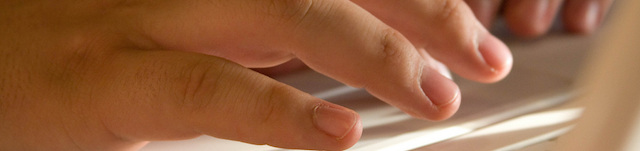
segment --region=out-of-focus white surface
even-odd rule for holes
[[[548,109],[524,115],[488,126],[477,130],[465,135],[441,142],[415,149],[417,151],[437,151],[444,150],[448,151],[491,150],[523,150],[538,151],[549,150],[556,144],[554,139],[570,130],[575,125],[577,117],[580,117],[583,110],[582,104],[572,101],[568,103]]]

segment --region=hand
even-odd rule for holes
[[[268,144],[276,147],[336,150],[349,148],[359,139],[362,129],[359,116],[349,109],[321,100],[248,69],[246,67],[267,67],[277,65],[296,57],[313,69],[351,86],[364,88],[377,97],[418,118],[443,121],[458,110],[461,95],[455,83],[436,72],[439,60],[463,77],[482,82],[493,82],[502,79],[510,70],[512,63],[508,48],[481,26],[465,3],[454,0],[408,0],[404,1],[372,0],[345,1],[341,0],[208,0],[192,1],[106,0],[80,1],[8,0],[0,2],[0,76],[0,150],[135,150],[151,140],[173,140],[193,138],[203,134],[255,144]]]
[[[611,6],[613,0],[465,0],[484,27],[490,27],[499,13],[504,16],[512,32],[522,37],[534,38],[544,35],[550,28],[555,17],[560,13],[565,27],[569,32],[579,34],[589,34],[595,31],[602,22]],[[275,67],[257,69],[255,70],[266,75],[273,76],[283,75],[293,71],[306,68],[299,60],[295,59],[291,61]]]
[[[507,24],[513,33],[525,37],[539,37],[547,32],[558,13],[562,14],[562,19],[564,27],[570,32],[584,34],[592,33],[601,23],[614,0],[465,0],[469,5],[476,16],[485,27],[490,27],[498,12],[501,9]]]

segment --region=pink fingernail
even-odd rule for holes
[[[427,96],[434,105],[440,107],[451,103],[456,100],[459,94],[459,89],[457,85],[451,80],[445,77],[439,73],[434,69],[428,67],[424,67],[421,77],[422,78],[421,87],[426,96]]]
[[[353,128],[356,123],[357,118],[356,114],[352,111],[347,110],[343,109],[339,109],[327,106],[316,106],[314,109],[314,120],[316,127],[324,132],[329,135],[337,139],[341,139],[345,137]]]
[[[545,24],[545,19],[546,15],[550,8],[549,5],[550,5],[550,1],[548,0],[539,0],[537,1],[531,1],[529,2],[534,2],[536,7],[532,7],[535,9],[532,11],[536,13],[531,15],[534,15],[532,16],[533,22],[530,23],[537,24],[533,27],[537,28],[534,30],[544,30],[542,29],[537,29],[540,28],[544,28]]]
[[[585,13],[584,19],[584,23],[583,24],[586,31],[592,31],[596,29],[599,25],[600,19],[599,20],[600,8],[598,2],[594,1],[592,1],[588,3],[585,5],[589,5],[585,8],[587,9]]]
[[[482,60],[490,67],[488,70],[493,73],[497,72],[496,69],[501,71],[507,68],[510,68],[513,61],[513,58],[507,46],[495,37],[490,35],[486,35],[480,42],[478,48],[477,48]]]

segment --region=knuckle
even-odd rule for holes
[[[453,22],[460,20],[462,14],[461,13],[461,6],[463,6],[464,1],[460,0],[442,0],[441,2],[441,6],[439,11],[439,15],[438,19],[446,23]]]
[[[270,16],[275,16],[273,17],[281,18],[287,20],[294,20],[304,18],[311,8],[312,4],[313,4],[313,0],[267,0],[269,1],[264,1],[265,3],[263,11]]]
[[[415,50],[409,41],[403,37],[401,33],[393,29],[390,28],[383,31],[380,43],[379,54],[377,60],[370,71],[377,73],[368,73],[367,76],[376,76],[369,78],[365,78],[361,83],[365,88],[381,86],[381,83],[387,83],[390,85],[400,85],[404,86],[408,85],[412,85],[415,81],[407,75],[415,75],[416,70],[419,66],[420,61],[416,59],[420,58]],[[379,71],[388,71],[381,75]]]
[[[53,86],[65,89],[76,91],[82,88],[78,87],[87,82],[92,82],[95,78],[94,72],[99,71],[105,61],[112,57],[108,48],[104,48],[106,36],[96,33],[83,31],[66,37],[60,37],[66,40],[66,44],[51,48],[56,49],[61,51],[51,51],[58,54],[51,54],[51,56],[59,56],[42,60],[52,64],[46,66],[50,67],[48,78],[49,81]]]
[[[381,46],[380,56],[382,57],[381,59],[385,65],[393,65],[391,66],[397,65],[394,63],[396,63],[404,61],[403,55],[405,50],[409,49],[407,45],[401,41],[403,37],[400,33],[393,29],[389,28],[389,29],[384,30],[382,35],[380,44]]]
[[[435,41],[441,41],[434,46],[439,49],[450,49],[466,51],[471,48],[472,49],[473,38],[477,35],[478,28],[484,28],[482,27],[476,26],[478,22],[473,16],[469,9],[466,6],[465,2],[461,0],[442,0],[440,9],[438,11],[438,15],[434,18],[441,23],[435,24],[442,30],[437,32],[443,36]],[[452,53],[456,51],[450,51]]]
[[[217,63],[199,61],[184,69],[183,73],[184,79],[187,79],[183,86],[183,94],[181,99],[178,99],[181,106],[188,111],[193,112],[204,110],[214,101],[224,97],[226,90],[224,85],[221,80],[221,78],[232,78],[236,77],[228,75],[233,74],[232,67],[224,61]]]
[[[386,30],[382,37],[381,43],[382,47],[382,56],[383,56],[385,61],[390,60],[387,58],[389,58],[394,55],[397,50],[393,48],[394,45],[393,38],[395,32],[393,31]]]
[[[280,118],[279,113],[287,111],[285,106],[288,98],[286,94],[291,92],[290,88],[283,84],[263,81],[256,75],[242,73],[239,65],[224,61],[220,63],[213,63],[209,61],[200,61],[184,69],[183,74],[183,91],[182,98],[177,100],[181,111],[187,115],[196,115],[213,112],[218,113],[227,113],[231,112],[240,113],[242,121],[250,121],[256,124],[264,124]]]
[[[260,124],[268,123],[271,121],[279,121],[279,116],[288,109],[285,108],[286,99],[283,94],[289,93],[289,89],[283,85],[277,84],[275,85],[267,86],[261,93],[260,95],[257,95],[257,98],[253,99],[255,102],[251,103],[253,108],[248,111],[255,111],[252,113],[254,120]]]

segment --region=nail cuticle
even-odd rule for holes
[[[458,98],[459,96],[460,98],[460,91],[457,91],[452,98],[452,99],[449,100],[449,102],[439,105],[436,105],[437,108],[440,108],[451,104],[457,100]]]

